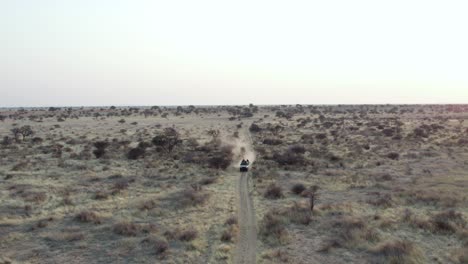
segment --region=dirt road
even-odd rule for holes
[[[256,263],[256,242],[257,238],[256,221],[255,212],[252,198],[249,193],[249,173],[242,173],[239,178],[237,187],[238,203],[238,211],[239,233],[235,257],[234,259],[236,264]]]

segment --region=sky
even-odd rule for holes
[[[232,104],[355,104],[468,103],[468,1],[395,0],[391,1],[360,0],[298,1],[253,0],[247,1],[199,0],[195,1],[121,0],[0,0],[0,107],[33,106],[152,105],[209,105]]]

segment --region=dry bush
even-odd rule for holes
[[[141,241],[142,244],[151,248],[154,249],[155,254],[161,256],[165,255],[168,252],[169,248],[169,244],[165,238],[162,238],[153,236],[149,236]]]
[[[69,232],[65,232],[61,233],[51,239],[60,242],[74,242],[82,240],[85,238],[85,234],[81,232],[76,231],[73,231]]]
[[[12,167],[11,171],[21,171],[28,170],[30,167],[31,163],[27,160],[25,161],[21,161],[16,164]]]
[[[270,199],[279,199],[284,197],[282,189],[283,188],[275,183],[271,183],[267,188],[264,194],[264,197]]]
[[[325,133],[319,133],[315,135],[315,138],[319,140],[322,140],[327,139],[327,134]]]
[[[192,187],[189,187],[180,192],[177,198],[178,202],[183,206],[193,206],[202,205],[208,200],[209,196],[209,194],[204,191],[200,189],[196,189]]]
[[[217,178],[213,177],[207,177],[202,179],[198,182],[202,185],[207,185],[212,184],[216,182]]]
[[[463,264],[468,264],[468,245],[464,245],[466,246],[462,248],[456,252],[454,256],[456,263]]]
[[[344,247],[341,240],[340,239],[330,238],[326,240],[325,240],[317,251],[323,253],[329,253],[332,249],[336,248],[340,248]]]
[[[96,148],[93,152],[96,158],[100,158],[103,157],[106,152],[106,148],[109,146],[109,142],[105,141],[96,141],[98,142],[94,142],[93,145]]]
[[[369,227],[364,219],[355,217],[342,217],[332,222],[332,226],[336,232],[337,238],[340,242],[341,245],[345,245],[349,247],[354,247],[358,245],[362,241],[375,241],[379,239],[378,233],[374,229]]]
[[[272,138],[266,138],[263,140],[263,144],[268,145],[280,145],[284,142],[280,139]]]
[[[232,216],[230,217],[225,221],[225,225],[236,225],[238,224],[238,220],[236,216]]]
[[[19,190],[18,194],[23,198],[25,202],[33,202],[37,204],[39,204],[45,202],[47,198],[47,194],[44,192],[33,191],[27,190]]]
[[[419,138],[425,138],[429,137],[429,132],[423,128],[422,127],[418,127],[413,130],[413,133],[414,137]]]
[[[387,158],[394,160],[398,160],[400,155],[398,155],[400,154],[395,152],[391,152],[387,154]]]
[[[279,262],[273,262],[276,263],[290,263],[290,256],[287,250],[281,249],[276,249],[268,252],[264,255],[261,257],[270,260],[276,260]]]
[[[41,144],[44,140],[43,138],[39,137],[33,137],[31,142],[34,144]]]
[[[260,228],[259,232],[262,237],[268,242],[274,244],[280,243],[280,244],[284,243],[287,239],[287,232],[286,227],[288,220],[281,211],[277,209],[274,209],[267,212],[260,223]]]
[[[287,215],[289,219],[292,223],[298,224],[307,225],[311,222],[312,218],[312,213],[309,207],[307,206],[302,205],[296,202],[295,201],[294,205],[289,208],[288,207]]]
[[[395,132],[396,132],[395,128],[386,128],[382,130],[382,132],[386,137],[390,137],[394,136]]]
[[[99,200],[104,200],[108,198],[109,197],[109,193],[108,193],[104,191],[101,190],[97,191],[94,195],[94,199]]]
[[[156,202],[153,200],[146,200],[148,201],[144,201],[139,205],[139,209],[143,211],[146,210],[150,210],[156,207]]]
[[[413,242],[405,240],[398,240],[394,241],[387,241],[382,243],[372,250],[371,251],[378,259],[378,263],[399,264],[419,264],[426,263],[425,257],[422,252]]]
[[[304,184],[300,183],[297,183],[292,186],[291,190],[294,194],[299,195],[304,191],[306,190],[306,188]]]
[[[228,168],[231,163],[233,162],[233,158],[234,156],[232,150],[233,152],[233,146],[228,145],[226,146],[221,146],[219,150],[212,154],[212,156],[207,160],[209,168],[210,167],[216,169],[224,169]]]
[[[387,208],[392,207],[394,203],[393,196],[390,194],[386,194],[380,195],[380,193],[375,197],[371,198],[367,200],[367,204],[368,203],[372,205]]]
[[[171,153],[174,149],[178,145],[183,142],[182,141],[178,132],[175,128],[174,128],[168,127],[170,128],[165,128],[163,132],[161,132],[152,139],[152,143],[157,147],[161,148],[163,150],[167,153]]]
[[[92,223],[97,224],[101,224],[102,222],[102,218],[96,213],[92,211],[83,211],[76,215],[75,219],[81,222]]]
[[[229,225],[222,233],[220,239],[220,240],[224,242],[233,242],[234,238],[237,236],[238,232],[238,226],[236,225]]]
[[[262,130],[262,128],[258,125],[253,123],[249,128],[249,131],[255,133],[261,132]]]
[[[314,144],[314,135],[312,134],[303,134],[301,137],[301,141],[302,139],[303,143],[310,144]]]
[[[180,232],[179,236],[178,234],[178,239],[181,241],[191,241],[197,238],[198,234],[198,231],[192,228],[188,229],[186,229]]]
[[[284,151],[286,152],[278,153],[274,153],[272,159],[278,163],[280,165],[304,165],[305,163],[304,155],[290,151]]]
[[[46,219],[41,219],[41,220],[37,222],[36,227],[39,228],[43,228],[47,227],[49,223],[55,220],[53,217],[50,217]],[[33,226],[33,230],[35,229]]]
[[[432,190],[418,190],[414,191],[410,191],[405,193],[408,204],[412,204],[421,203],[427,205],[447,207],[454,207],[458,205],[461,201],[460,197],[455,193],[445,193]]]
[[[114,195],[119,193],[129,188],[130,184],[131,183],[135,181],[135,179],[133,178],[129,179],[125,178],[120,178],[122,179],[118,179],[113,185],[111,193]]]
[[[146,150],[145,152],[145,148],[139,147],[135,147],[137,148],[132,148],[127,154],[127,158],[131,160],[136,160],[142,157],[144,157]]]
[[[434,228],[434,231],[439,232],[445,232],[454,233],[458,231],[458,230],[462,230],[467,226],[467,222],[464,218],[462,214],[453,210],[446,210],[448,211],[441,212],[433,216],[431,220],[432,223]]]
[[[128,236],[136,236],[141,230],[141,226],[140,226],[137,224],[126,221],[125,221],[117,223],[113,227],[113,232],[119,235]]]
[[[288,148],[288,151],[293,153],[296,154],[304,154],[306,151],[305,147],[302,145],[295,144],[297,145],[293,145]]]

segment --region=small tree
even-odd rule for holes
[[[251,124],[251,126],[249,128],[250,131],[256,133],[261,131],[262,129],[256,124]]]
[[[16,141],[19,141],[19,135],[21,135],[23,140],[30,136],[34,134],[34,132],[31,127],[32,126],[27,125],[19,128],[15,128],[11,129],[11,131],[14,135]]]
[[[173,128],[165,128],[163,132],[155,136],[152,140],[153,145],[162,148],[165,152],[170,153],[171,153],[176,146],[181,143],[180,137],[178,132]]]
[[[311,186],[308,190],[303,191],[303,193],[301,194],[303,197],[307,197],[309,199],[310,207],[310,211],[313,211],[317,197],[318,197],[317,192],[319,188],[318,186],[314,185],[315,186]]]
[[[98,141],[93,144],[96,149],[93,152],[96,158],[101,158],[105,153],[106,149],[109,145],[109,142],[105,141]]]
[[[213,141],[216,141],[214,140],[218,139],[219,135],[220,135],[220,131],[216,129],[217,130],[213,129],[211,129],[207,131],[207,134],[211,136]]]

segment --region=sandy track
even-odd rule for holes
[[[234,263],[241,264],[252,263],[256,263],[256,246],[257,234],[255,210],[254,209],[253,200],[249,192],[249,179],[250,175],[248,172],[244,172],[238,177],[237,190],[237,204],[238,212],[239,234],[236,250],[234,258]],[[247,140],[249,144],[249,150],[253,156],[254,155],[251,148],[252,144],[252,140],[249,133],[247,131]]]
[[[239,235],[237,245],[235,257],[235,263],[241,264],[250,263],[256,263],[256,244],[257,236],[255,212],[252,198],[249,193],[248,189],[249,179],[249,173],[242,173],[239,178],[237,186],[238,204]]]

